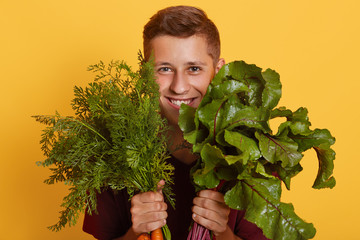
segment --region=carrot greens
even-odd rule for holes
[[[34,117],[38,122],[47,125],[42,134],[41,147],[46,159],[37,163],[40,165],[51,169],[52,174],[44,183],[51,184],[58,182],[63,182],[71,187],[68,195],[64,197],[62,205],[64,209],[61,213],[58,223],[50,227],[51,230],[60,230],[67,224],[72,225],[76,223],[80,213],[86,210],[89,214],[96,213],[96,195],[108,189],[118,191],[126,188],[130,196],[138,192],[156,191],[158,182],[163,179],[168,183],[162,191],[170,203],[174,205],[173,193],[170,186],[172,182],[173,166],[165,161],[168,157],[166,132],[168,128],[166,121],[160,115],[158,86],[155,81],[152,62],[144,62],[139,53],[140,66],[138,71],[133,71],[124,61],[113,61],[106,66],[103,62],[90,66],[88,70],[97,74],[94,81],[84,88],[75,86],[72,107],[75,112],[75,116],[62,116],[58,113],[52,116],[40,115]],[[166,239],[170,239],[170,233],[165,226]]]

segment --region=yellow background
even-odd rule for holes
[[[359,145],[359,91],[360,19],[359,15],[360,3],[356,0],[305,0],[301,1],[281,0],[184,1],[168,0],[145,1],[127,0],[0,0],[0,162],[0,240],[93,239],[81,231],[82,217],[77,226],[55,233],[48,231],[46,226],[56,223],[62,199],[67,193],[66,188],[61,184],[50,186],[43,184],[43,180],[50,174],[46,168],[36,167],[35,162],[43,159],[39,143],[42,126],[29,116],[37,114],[52,114],[57,110],[64,115],[72,115],[70,101],[73,96],[73,85],[84,85],[93,79],[93,75],[86,71],[87,66],[101,60],[124,59],[136,68],[137,52],[142,46],[142,27],[154,12],[169,5],[188,4],[203,8],[218,26],[222,41],[222,57],[229,61],[242,59],[249,63],[254,63],[263,68],[273,68],[280,73],[283,86],[283,96],[280,104],[294,110],[301,106],[307,107],[313,128],[329,128],[337,140],[334,148],[337,153],[334,175],[338,185],[332,190],[316,190],[310,189],[318,169],[314,151],[307,152],[302,160],[304,171],[294,178],[291,191],[284,190],[283,200],[294,204],[296,211],[301,217],[314,224],[317,229],[316,239],[360,239],[358,232],[359,218],[359,173],[360,166]]]

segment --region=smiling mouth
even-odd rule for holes
[[[192,99],[181,100],[175,99],[170,99],[169,97],[169,101],[173,104],[180,107],[182,103],[183,105],[183,103],[187,105],[188,105],[194,100]]]

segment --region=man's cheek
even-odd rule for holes
[[[159,77],[156,73],[155,75],[155,82],[160,86],[161,86],[160,81],[161,83],[161,78],[159,78]]]

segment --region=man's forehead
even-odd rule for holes
[[[184,38],[169,36],[165,35],[163,36],[159,36],[155,38],[151,41],[151,46],[152,52],[156,65],[161,65],[172,64],[175,62],[182,65],[207,65],[212,61],[212,57],[209,55],[206,40],[205,38],[194,35],[190,37]]]
[[[169,35],[160,35],[153,38],[150,42],[150,49],[152,53],[154,50],[154,42],[159,42],[159,41],[163,44],[167,45],[172,42],[176,42],[179,48],[182,45],[193,41],[200,42],[201,42],[201,45],[206,49],[208,48],[208,44],[206,38],[202,35],[195,34],[187,37],[180,37]]]

